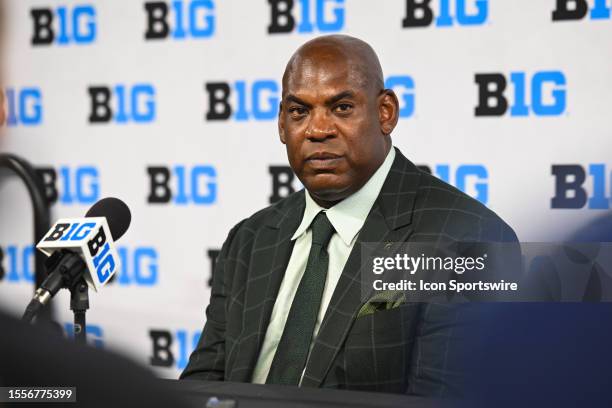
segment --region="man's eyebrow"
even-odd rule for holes
[[[304,106],[308,108],[312,108],[312,105],[305,102],[299,98],[294,95],[290,94],[288,94],[283,98],[283,102],[290,103],[288,102],[293,102]]]
[[[329,98],[325,102],[326,105],[329,106],[334,104],[340,100],[347,98],[351,99],[355,97],[355,93],[349,90],[340,92],[340,93]],[[283,102],[287,103],[292,102],[302,105],[308,108],[312,108],[312,105],[302,100],[296,96],[292,94],[288,94],[283,98]]]
[[[338,94],[327,99],[325,103],[327,106],[332,105],[341,100],[347,98],[351,99],[355,97],[355,94],[351,91],[348,90],[341,92]]]

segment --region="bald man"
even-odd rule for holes
[[[367,43],[353,37],[336,35],[312,39],[297,50],[285,68],[278,124],[280,141],[285,145],[289,163],[305,188],[241,221],[229,233],[218,258],[202,336],[181,378],[336,388],[427,395],[454,395],[460,393],[460,376],[454,349],[458,310],[448,305],[361,300],[360,242],[431,242],[451,244],[460,241],[516,241],[515,233],[497,215],[472,198],[427,173],[421,172],[392,144],[391,134],[398,121],[398,99],[392,90],[384,89],[382,69],[375,53]]]

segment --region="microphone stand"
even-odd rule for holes
[[[86,312],[89,308],[89,295],[87,283],[83,276],[83,272],[86,268],[86,264],[78,254],[65,250],[55,252],[46,260],[45,265],[48,272],[48,278],[43,282],[33,298],[27,306],[22,318],[22,321],[30,323],[33,319],[56,294],[63,288],[69,289],[71,295],[70,308],[73,312],[74,316],[73,334],[76,343],[86,344]]]
[[[89,298],[88,285],[82,273],[87,267],[84,260],[77,254],[68,250],[55,251],[46,261],[45,266],[48,272],[48,277],[37,291],[35,295],[26,308],[22,320],[29,323],[45,305],[52,298],[63,288],[69,289],[71,295],[70,308],[73,311],[74,317],[73,333],[76,343],[86,344],[86,312],[89,308]]]
[[[86,344],[86,311],[88,310],[89,306],[88,286],[84,279],[82,278],[69,288],[71,295],[70,308],[73,312],[74,318],[73,332],[76,343]]]

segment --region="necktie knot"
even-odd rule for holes
[[[311,225],[312,235],[312,243],[315,244],[320,245],[324,248],[326,248],[329,242],[335,231],[333,226],[327,217],[325,212],[319,212],[314,219]]]

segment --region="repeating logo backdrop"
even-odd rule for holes
[[[380,55],[387,87],[395,89],[401,104],[400,121],[392,137],[395,144],[421,168],[454,185],[492,208],[514,227],[522,241],[557,241],[587,220],[610,209],[612,191],[612,133],[609,122],[612,99],[612,5],[609,0],[541,0],[537,1],[469,0],[289,0],[62,1],[6,1],[6,53],[2,61],[9,123],[0,142],[1,151],[21,155],[37,168],[52,206],[52,219],[83,216],[91,204],[108,195],[122,198],[132,208],[133,220],[129,232],[117,243],[122,267],[111,283],[91,298],[87,332],[93,345],[118,350],[172,378],[178,375],[198,339],[204,319],[213,264],[229,229],[240,220],[302,187],[288,165],[276,128],[282,74],[288,58],[300,44],[320,34],[347,33],[368,41]],[[20,314],[31,295],[33,278],[32,220],[25,190],[16,178],[0,174],[0,263],[4,272],[0,285],[0,306]],[[54,306],[61,325],[69,333],[72,325],[67,293],[60,293]]]

